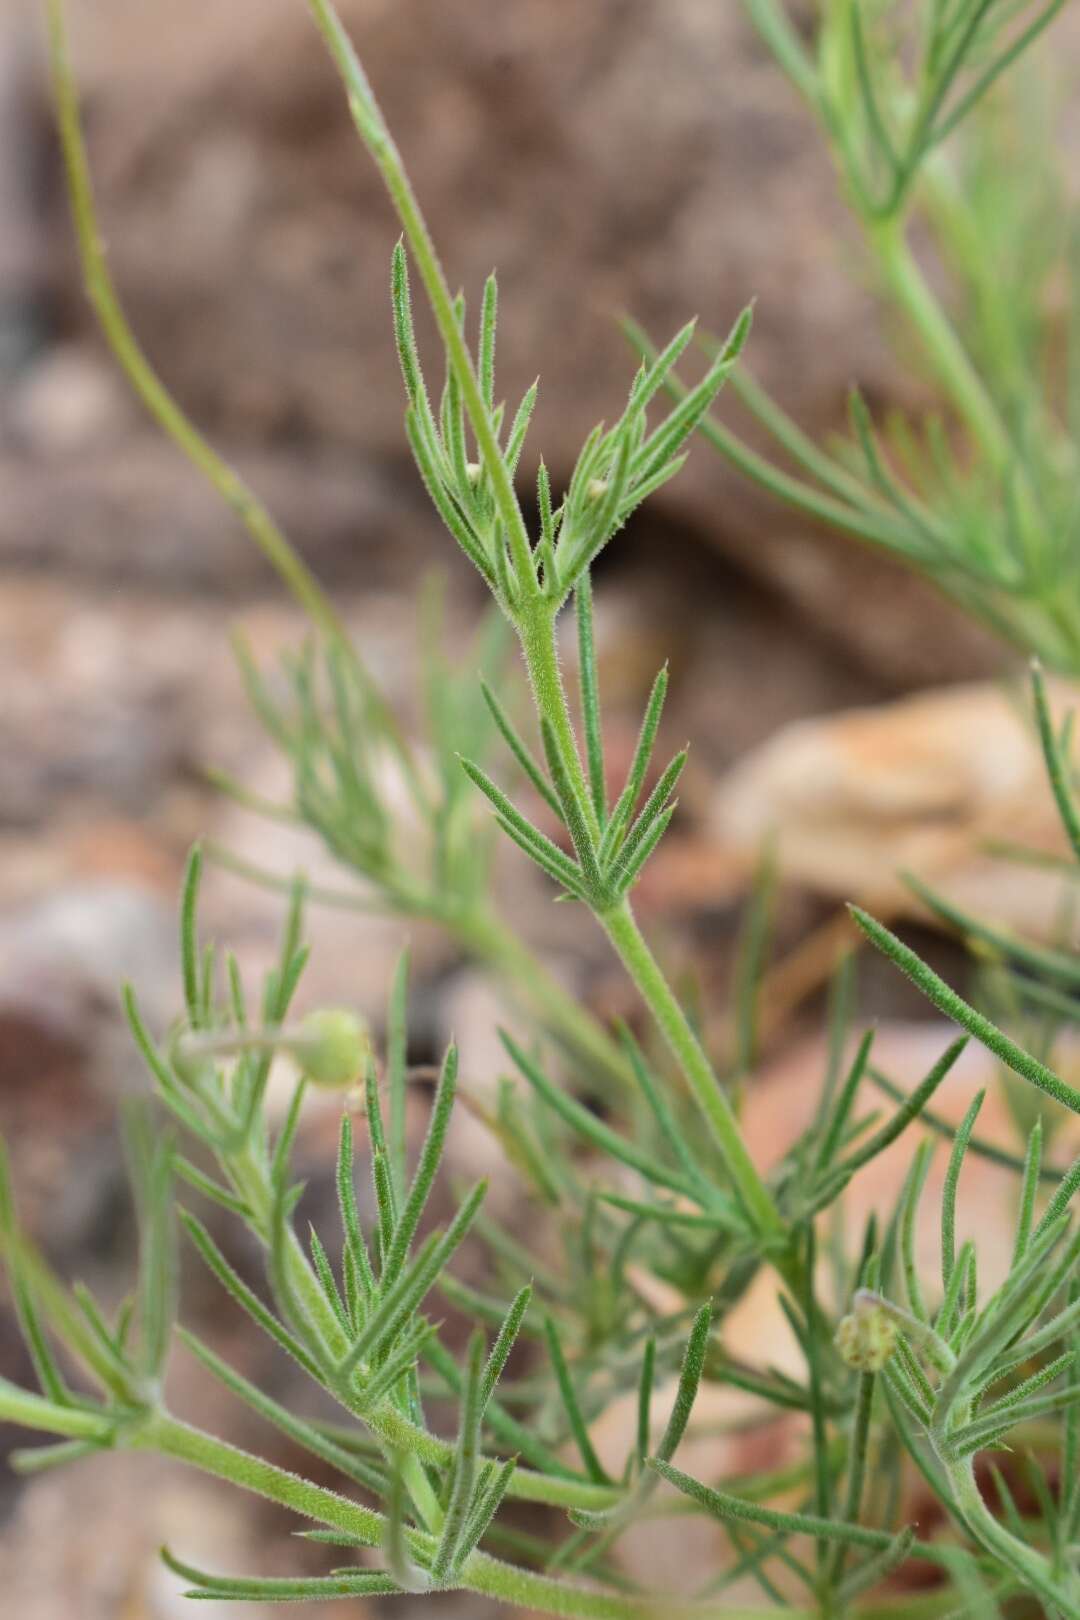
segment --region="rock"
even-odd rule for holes
[[[788,725],[729,772],[715,789],[709,820],[711,840],[720,848],[753,862],[765,839],[773,836],[782,873],[836,900],[855,900],[884,912],[925,915],[899,876],[907,869],[967,911],[1045,937],[1059,924],[1061,876],[1000,859],[987,848],[999,841],[1064,855],[1065,843],[1024,696],[990,684],[951,687],[873,708]],[[1075,702],[1076,689],[1057,682],[1050,688],[1059,714]]]
[[[25,1484],[0,1546],[0,1569],[7,1601],[22,1620],[55,1620],[61,1613],[75,1620],[183,1620],[191,1605],[182,1595],[188,1584],[162,1566],[158,1550],[164,1542],[193,1563],[230,1573],[254,1573],[267,1556],[258,1525],[260,1511],[249,1496],[183,1471],[177,1464],[120,1450],[44,1475]],[[232,1613],[233,1604],[202,1603],[200,1609],[215,1617]],[[274,1610],[258,1603],[247,1608],[254,1620],[265,1620]],[[109,1512],[102,1514],[101,1500],[108,1500]],[[357,1620],[367,1612],[358,1604]]]

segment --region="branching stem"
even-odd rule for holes
[[[573,727],[559,665],[555,625],[557,605],[539,586],[527,531],[473,363],[460,328],[447,282],[420,207],[366,76],[328,0],[309,0],[310,8],[345,81],[354,121],[384,180],[427,291],[435,318],[493,486],[507,535],[520,595],[515,604],[504,604],[517,629],[532,687],[539,721],[551,727],[590,831],[597,836],[599,825]],[[701,1047],[636,924],[626,902],[598,917],[668,1042],[721,1151],[736,1190],[754,1225],[767,1237],[782,1244],[786,1231],[766,1186],[753,1165],[732,1110]]]

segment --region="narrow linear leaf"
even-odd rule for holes
[[[465,1387],[457,1442],[451,1472],[450,1494],[441,1536],[432,1565],[433,1578],[443,1584],[455,1569],[470,1510],[473,1505],[473,1494],[479,1455],[479,1438],[483,1407],[482,1392],[485,1345],[483,1335],[478,1332],[472,1335],[467,1352]]]
[[[483,696],[499,731],[520,767],[538,794],[561,821],[562,813],[558,800],[526,746],[513,726],[505,711],[486,681],[481,680],[480,685]]]
[[[582,876],[590,892],[598,896],[604,893],[604,883],[585,806],[580,802],[570,771],[552,727],[546,719],[542,718],[540,727],[543,746],[549,772],[580,867]]]
[[[478,1493],[475,1506],[463,1534],[459,1555],[462,1561],[477,1547],[487,1533],[507,1493],[517,1465],[516,1458],[508,1458],[499,1466],[486,1490]]]
[[[648,832],[633,851],[620,856],[617,875],[615,879],[616,899],[625,896],[636,882],[649,858],[665,835],[676,812],[677,800],[659,815]]]
[[[1080,861],[1080,812],[1078,808],[1067,760],[1064,756],[1054,726],[1044,677],[1037,663],[1032,667],[1032,681],[1036,715],[1043,755],[1059,815],[1075,857]]]
[[[511,1058],[523,1076],[549,1107],[581,1136],[608,1154],[635,1169],[653,1184],[695,1197],[694,1188],[686,1184],[680,1176],[646,1154],[634,1144],[621,1137],[594,1114],[551,1082],[536,1063],[527,1056],[507,1032],[500,1030],[500,1037]]]
[[[668,672],[666,664],[657,674],[650,692],[630,769],[625,786],[614,807],[600,844],[599,857],[602,863],[608,862],[619,844],[642,789],[655,743],[668,687]]]
[[[956,1202],[959,1178],[973,1130],[986,1095],[985,1090],[980,1090],[972,1101],[956,1133],[947,1169],[942,1198],[942,1215],[941,1219],[942,1249],[941,1265],[943,1286],[948,1289],[953,1272],[955,1261]]]
[[[610,1478],[603,1467],[591,1441],[556,1325],[548,1315],[545,1319],[545,1330],[552,1367],[568,1423],[589,1478],[599,1484],[611,1484]]]
[[[688,750],[684,749],[677,754],[662,773],[641,812],[626,835],[625,841],[613,866],[614,873],[636,866],[635,855],[666,808],[671,794],[678,782],[688,758]]]
[[[486,1408],[513,1348],[523,1321],[532,1299],[533,1290],[531,1285],[526,1285],[519,1292],[511,1304],[485,1366],[481,1386],[481,1410]]]
[[[388,1148],[396,1195],[402,1200],[405,1196],[406,1167],[407,1055],[407,1009],[410,956],[407,945],[402,951],[395,967],[387,1014],[386,1060],[389,1108]]]
[[[734,1495],[715,1490],[659,1459],[649,1458],[648,1463],[662,1478],[714,1516],[722,1520],[743,1521],[797,1534],[804,1534],[819,1540],[843,1542],[851,1546],[881,1550],[891,1546],[894,1538],[886,1532],[808,1514],[782,1512]],[[932,1562],[941,1562],[937,1549],[930,1544],[914,1543],[911,1553]]]
[[[537,852],[542,853],[550,868],[566,875],[559,880],[576,885],[580,882],[578,870],[562,850],[523,817],[509,799],[481,768],[463,757],[460,762],[468,776],[493,805],[506,829],[512,831],[520,845],[537,860]]]
[[[386,1477],[381,1469],[366,1462],[354,1452],[347,1450],[292,1413],[216,1355],[214,1351],[189,1330],[179,1328],[178,1335],[187,1348],[220,1383],[270,1424],[313,1455],[326,1462],[379,1497],[386,1488]]]
[[[1021,1191],[1013,1256],[1013,1266],[1019,1265],[1025,1254],[1032,1235],[1035,1205],[1039,1184],[1039,1175],[1042,1159],[1042,1120],[1038,1117],[1030,1133]]]
[[[887,929],[858,907],[850,907],[853,919],[874,945],[895,964],[938,1009],[963,1027],[1011,1069],[1073,1112],[1080,1113],[1080,1093],[1060,1079],[1052,1070],[1009,1038],[988,1019],[967,1003],[909,948]]]
[[[198,1028],[200,1024],[199,967],[199,951],[197,933],[197,909],[202,870],[202,853],[199,845],[195,843],[189,854],[183,880],[180,913],[180,935],[182,980],[188,1015],[193,1027]]]
[[[375,1572],[360,1571],[306,1579],[234,1578],[210,1574],[177,1558],[164,1548],[161,1554],[163,1562],[175,1574],[194,1583],[194,1589],[184,1595],[190,1598],[206,1600],[258,1600],[266,1602],[295,1601],[301,1599],[326,1599],[344,1596],[370,1596],[395,1593],[400,1589],[390,1576]]]
[[[598,823],[603,826],[606,819],[607,801],[593,617],[591,577],[587,568],[577,583],[575,594],[582,714],[590,790]]]
[[[346,1380],[365,1357],[374,1355],[384,1345],[393,1339],[410,1313],[422,1300],[465,1236],[486,1193],[487,1183],[481,1180],[468,1195],[444,1233],[432,1233],[410,1266],[404,1270],[374,1311],[336,1371],[338,1380]]]
[[[179,1214],[181,1222],[202,1258],[227,1291],[254,1321],[312,1377],[321,1383],[322,1377],[317,1364],[291,1332],[284,1326],[241,1279],[225,1259],[201,1222],[187,1211],[181,1210]]]
[[[571,897],[584,902],[587,896],[578,868],[557,850],[558,859],[536,839],[528,837],[500,816],[496,816],[496,822],[500,830],[516,844],[536,865]]]

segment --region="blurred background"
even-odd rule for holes
[[[0,1129],[11,1143],[26,1218],[65,1273],[120,1293],[132,1243],[114,1109],[142,1080],[118,1017],[117,984],[131,975],[158,1028],[176,1011],[175,889],[189,843],[207,835],[278,873],[329,871],[314,842],[229,805],[205,777],[217,765],[262,794],[287,792],[285,771],[251,714],[227,642],[240,623],[260,659],[301,641],[305,624],[244,534],[129,397],[81,296],[32,2],[3,0],[0,30]],[[895,348],[817,132],[737,6],[693,0],[516,0],[350,0],[343,7],[424,202],[451,277],[475,295],[492,265],[500,275],[500,390],[513,398],[541,372],[532,444],[561,486],[589,427],[619,408],[635,364],[614,317],[628,311],[662,339],[693,313],[719,331],[754,297],[753,371],[815,434],[841,424],[853,378],[875,411],[930,400]],[[671,658],[670,741],[695,745],[677,828],[642,889],[640,909],[673,964],[693,964],[717,1045],[743,907],[760,838],[780,826],[777,979],[747,1126],[767,1157],[820,1059],[822,988],[844,938],[843,897],[897,910],[896,867],[915,866],[976,910],[985,892],[988,836],[1055,837],[1030,740],[994,687],[1010,657],[923,582],[882,558],[791,518],[699,445],[684,476],[653,500],[599,566],[598,635],[615,751],[631,748],[641,702],[659,662]],[[301,1],[72,0],[74,53],[110,260],[130,318],[155,366],[216,446],[252,480],[327,587],[404,720],[412,723],[418,579],[432,568],[445,574],[447,641],[464,649],[483,605],[480,587],[430,511],[405,448],[387,291],[394,222]],[[0,1473],[0,1588],[21,1620],[167,1620],[187,1611],[154,1554],[164,1536],[206,1564],[294,1568],[282,1518],[143,1460],[116,1458],[24,1483]],[[415,1038],[434,1053],[454,1029],[477,1085],[496,1074],[494,990],[437,935],[413,928]],[[604,1015],[627,1010],[627,992],[601,944],[509,856],[502,865],[505,907],[579,995]],[[377,1024],[404,927],[332,911],[317,915],[307,1001],[359,1004]],[[879,1017],[897,1078],[916,1078],[942,1032],[892,971],[867,960],[859,978],[865,1013]],[[254,972],[273,954],[281,899],[215,870],[207,883],[206,917]],[[176,1402],[242,1439],[246,1427],[189,1367],[176,1365]],[[1048,928],[1047,892],[1027,873],[994,901],[1018,926]],[[962,982],[964,953],[925,929],[916,937],[934,962]],[[0,1368],[25,1377],[24,1357],[0,1302]],[[314,1119],[302,1151],[325,1172],[331,1132]],[[189,1312],[214,1317],[213,1287],[193,1276]],[[480,1616],[479,1601],[444,1598],[424,1613]],[[460,1163],[491,1153],[461,1127]],[[971,1068],[957,1084],[956,1113],[970,1094]]]

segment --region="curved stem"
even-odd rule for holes
[[[359,656],[335,607],[262,501],[196,427],[157,374],[128,323],[110,273],[98,223],[88,159],[79,113],[78,94],[68,52],[63,0],[48,0],[47,17],[50,66],[65,173],[85,290],[113,356],[144,407],[174,444],[235,514],[286,587],[319,630],[345,655],[378,713],[415,797],[422,803],[427,795],[394,717]]]
[[[126,1440],[131,1449],[157,1452],[254,1493],[375,1548],[382,1542],[387,1522],[383,1515],[333,1491],[314,1484],[160,1411],[133,1427]],[[660,1611],[656,1599],[629,1597],[590,1589],[508,1564],[478,1551],[467,1559],[456,1585],[507,1604],[573,1620],[656,1620]],[[663,1599],[664,1620],[766,1620],[766,1611],[705,1603]],[[415,1549],[434,1550],[435,1538],[415,1531],[408,1536]],[[812,1611],[791,1609],[788,1620],[813,1620]]]
[[[595,837],[600,827],[575,737],[558,662],[555,628],[556,604],[545,596],[538,582],[529,540],[508,468],[500,452],[490,416],[427,225],[371,87],[330,0],[309,0],[310,9],[345,82],[354,121],[384,180],[421,273],[431,306],[493,485],[497,506],[505,526],[521,594],[517,604],[504,603],[518,631],[540,718],[551,726],[584,820]],[[753,1165],[732,1110],[684,1014],[636,926],[627,903],[599,917],[663,1031],[708,1122],[751,1221],[763,1236],[785,1246],[786,1228],[765,1185]]]
[[[1050,1612],[1072,1617],[1080,1615],[1080,1582],[1075,1575],[1056,1578],[1049,1563],[1036,1550],[1022,1542],[997,1521],[986,1505],[978,1486],[969,1459],[959,1464],[942,1455],[939,1449],[939,1456],[956,1500],[971,1533],[983,1547],[1014,1573],[1023,1586],[1035,1593],[1049,1606]]]

